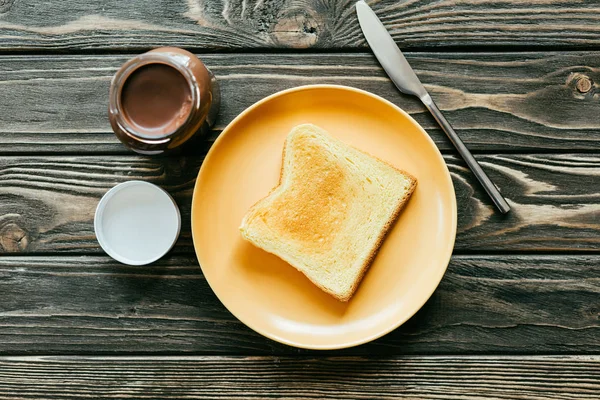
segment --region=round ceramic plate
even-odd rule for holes
[[[341,86],[320,85],[300,87],[280,92],[261,100],[240,114],[222,133],[210,150],[200,170],[194,191],[192,207],[192,233],[197,256],[205,277],[220,300],[235,316],[252,329],[274,340],[297,347],[316,349],[337,349],[365,343],[386,334],[408,320],[431,296],[446,270],[454,244],[457,216],[455,195],[449,172],[439,151],[426,132],[406,113],[388,101],[365,91]],[[323,292],[289,264],[243,240],[238,228],[247,210],[279,183],[284,140],[291,128],[302,123],[316,124],[344,142],[390,163],[416,177],[419,182],[415,192],[387,237],[373,263],[352,299],[344,304]]]

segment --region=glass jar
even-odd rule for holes
[[[119,140],[135,152],[148,155],[161,154],[177,149],[196,135],[202,135],[214,124],[220,102],[220,91],[215,77],[195,55],[185,50],[172,47],[165,47],[155,49],[135,57],[124,64],[113,77],[110,87],[109,100],[109,117],[112,128]]]

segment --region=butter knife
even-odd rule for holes
[[[483,187],[501,213],[506,213],[510,210],[510,206],[470,152],[438,108],[433,100],[382,23],[373,11],[364,1],[360,0],[356,4],[357,15],[361,28],[368,43],[383,68],[399,90],[407,94],[417,96],[431,113],[448,137],[466,163]]]

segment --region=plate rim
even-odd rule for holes
[[[338,350],[358,346],[380,338],[398,328],[415,315],[426,303],[437,289],[447,270],[453,253],[457,230],[457,200],[453,182],[448,166],[435,142],[423,127],[408,113],[392,102],[378,95],[362,89],[343,85],[329,84],[313,84],[298,86],[278,91],[259,100],[242,111],[224,128],[212,145],[203,160],[194,185],[191,208],[191,223],[192,239],[196,257],[205,279],[216,297],[231,314],[250,329],[265,337],[288,346],[311,350]],[[253,323],[242,318],[231,310],[214,288],[206,274],[202,265],[201,256],[195,233],[195,217],[197,208],[195,200],[200,189],[200,183],[212,156],[216,153],[220,143],[239,121],[260,106],[274,99],[291,93],[309,90],[319,90],[321,89],[334,89],[353,92],[373,98],[388,105],[412,122],[435,150],[436,156],[444,167],[444,175],[448,182],[451,193],[451,230],[452,234],[447,246],[444,267],[432,286],[432,290],[425,296],[423,301],[415,310],[408,313],[405,318],[400,318],[389,326],[375,333],[356,340],[348,341],[341,341],[336,344],[314,345],[303,343],[288,339],[256,327]]]

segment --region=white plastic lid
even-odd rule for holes
[[[107,254],[119,262],[130,265],[143,265],[151,263],[162,257],[173,247],[180,233],[181,219],[179,210],[174,200],[167,192],[155,185],[142,181],[129,181],[117,185],[108,191],[101,199],[96,210],[94,222],[95,234],[100,245]]]

